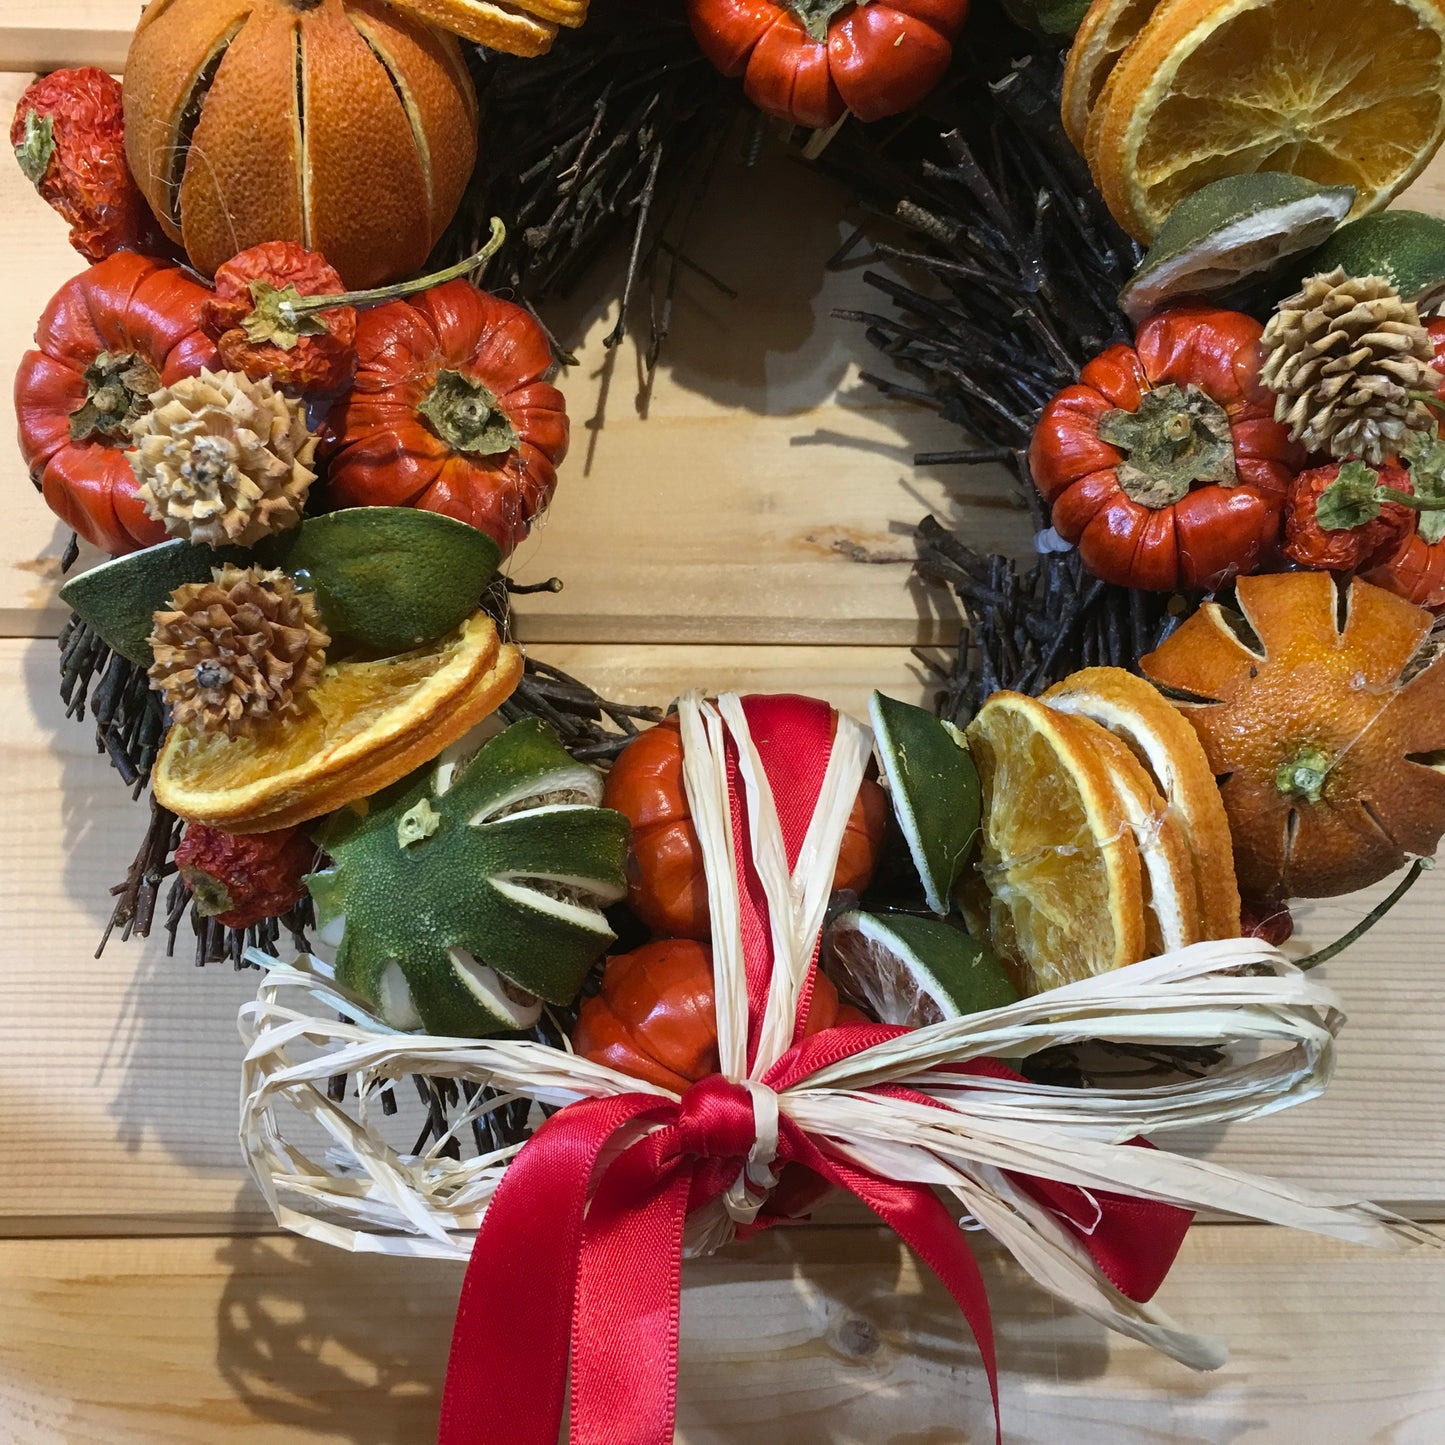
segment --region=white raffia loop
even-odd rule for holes
[[[1014,1186],[1005,1171],[1287,1225],[1355,1242],[1396,1246],[1429,1236],[1383,1211],[1125,1141],[1263,1115],[1314,1097],[1329,1080],[1342,1015],[1332,992],[1263,942],[1246,939],[1204,943],[991,1011],[918,1029],[829,1066],[778,1095],[755,1081],[775,1058],[808,965],[847,817],[866,761],[866,731],[841,720],[821,803],[798,869],[789,877],[775,814],[735,698],[710,705],[693,696],[680,707],[687,789],[709,867],[722,1072],[751,1091],[759,1140],[729,1194],[687,1221],[687,1248],[704,1253],[728,1241],[736,1223],[753,1218],[771,1179],[779,1113],[877,1176],[943,1187],[1041,1284],[1078,1309],[1197,1368],[1211,1368],[1223,1359],[1219,1343],[1184,1332],[1156,1307],[1131,1302],[1112,1287],[1058,1216]],[[375,1021],[313,959],[270,968],[240,1022],[247,1043],[241,1134],[253,1173],[280,1223],[297,1232],[354,1250],[463,1258],[513,1150],[458,1161],[444,1156],[436,1140],[419,1156],[400,1154],[386,1143],[364,1103],[352,1113],[327,1098],[327,1080],[348,1073],[365,1101],[380,1083],[412,1074],[460,1079],[500,1092],[501,1100],[477,1098],[452,1121],[452,1138],[488,1108],[523,1097],[551,1107],[620,1093],[668,1092],[542,1043],[441,1038],[398,1033]],[[949,1066],[989,1056],[1011,1059],[1090,1039],[1168,1046],[1220,1046],[1227,1057],[1205,1077],[1147,1086],[1076,1089],[947,1072]],[[756,866],[774,913],[777,960],[758,1067],[746,1078],[746,994],[725,771],[724,729],[737,738]],[[318,1124],[331,1145],[322,1151],[296,1142],[297,1115]],[[928,1105],[865,1092],[878,1083],[903,1083],[932,1100]]]

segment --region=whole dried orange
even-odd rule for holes
[[[265,241],[290,240],[322,252],[350,287],[370,286],[418,271],[456,211],[476,158],[477,98],[457,40],[380,0],[163,0],[145,7],[129,52],[124,75],[125,148],[131,171],[168,237],[184,246],[192,264],[208,276],[237,253]]]
[[[1194,726],[1217,778],[1230,823],[1239,888],[1247,897],[1330,896],[1362,888],[1403,865],[1410,855],[1431,855],[1445,829],[1445,667],[1431,641],[1432,615],[1383,590],[1357,580],[1345,591],[1327,573],[1303,572],[1240,578],[1236,586],[1240,615],[1208,602],[1157,650],[1140,660],[1145,674],[1177,696],[1183,714]]]

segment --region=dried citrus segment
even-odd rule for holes
[[[987,701],[966,733],[979,772],[985,804],[980,870],[989,891],[989,930],[993,945],[1023,994],[1032,994],[1140,960],[1145,948],[1140,854],[1108,770],[1083,725],[1037,700],[1010,692],[997,692]]]
[[[1105,764],[1135,838],[1141,861],[1144,908],[1145,957],[1155,957],[1200,941],[1202,934],[1193,863],[1181,825],[1138,759],[1124,742],[1090,719],[1077,719],[1089,732]]]
[[[1209,761],[1193,727],[1150,683],[1122,669],[1099,667],[1080,670],[1055,685],[1043,695],[1051,707],[1094,720],[1126,743],[1147,771],[1182,829],[1192,861],[1203,939],[1238,937],[1240,926],[1240,898],[1235,876],[1228,820]]]
[[[1405,863],[1409,855],[1433,854],[1445,827],[1445,666],[1430,643],[1431,615],[1390,594],[1357,580],[1341,595],[1329,574],[1303,572],[1241,578],[1235,586],[1242,618],[1209,601],[1141,665],[1151,678],[1183,695],[1182,714],[1197,732],[1219,784],[1230,824],[1240,887],[1253,900],[1336,895],[1367,886]]]
[[[250,738],[230,739],[173,725],[156,764],[154,784],[156,799],[181,817],[235,832],[259,832],[299,823],[375,793],[440,753],[503,702],[520,678],[522,658],[515,648],[501,646],[492,619],[479,612],[437,644],[380,661],[341,661],[329,667],[308,697],[304,714]]]
[[[1358,193],[1352,215],[1378,209],[1421,171],[1445,135],[1445,5],[1439,0],[1165,0],[1113,69],[1090,117],[1085,147],[1096,182],[1120,225],[1140,239],[1150,239],[1179,199],[1219,177],[1263,170],[1289,172],[1328,185],[1353,185]]]
[[[1083,151],[1090,115],[1115,64],[1158,6],[1161,0],[1093,0],[1077,32],[1068,56],[1063,80],[1061,115],[1065,131],[1076,147]]]

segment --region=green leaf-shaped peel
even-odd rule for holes
[[[870,719],[875,735],[878,755],[894,810],[922,882],[929,908],[939,916],[949,913],[952,892],[980,832],[981,791],[977,770],[959,732],[926,711],[875,692],[870,703]]]
[[[615,937],[600,909],[624,896],[629,825],[624,815],[597,807],[602,781],[595,771],[573,761],[547,726],[531,719],[508,727],[460,765],[434,763],[374,799],[364,816],[344,811],[328,823],[318,840],[332,857],[332,867],[308,878],[323,936],[340,934],[335,968],[339,982],[369,1002],[389,1024],[449,1036],[478,1036],[530,1026],[542,1001],[570,1004],[592,964]]]

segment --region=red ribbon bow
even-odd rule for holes
[[[666,1445],[673,1439],[684,1222],[689,1214],[718,1200],[746,1168],[758,1138],[757,1089],[716,1075],[695,1084],[679,1102],[643,1092],[575,1102],[549,1119],[512,1161],[486,1210],[463,1285],[442,1407],[439,1445],[556,1445],[570,1366],[573,1445]],[[978,1265],[945,1205],[928,1186],[883,1179],[859,1167],[779,1114],[774,1165],[799,1164],[860,1199],[934,1270],[959,1306],[977,1341],[991,1393],[999,1439],[997,1374],[991,1318]],[[1116,1288],[1138,1301],[1152,1297],[1173,1262],[1192,1217],[1187,1210],[1028,1177],[1010,1176],[1075,1233]],[[790,867],[795,865],[822,786],[832,740],[832,711],[811,699],[748,698],[743,709],[773,795]],[[729,747],[729,783],[749,1004],[749,1060],[754,1059],[770,975],[770,936],[764,892],[753,868],[735,748]],[[823,1068],[906,1031],[888,1026],[852,1025],[797,1040],[759,1081],[779,1095]],[[1018,1079],[995,1060],[977,1060],[952,1071]],[[938,1100],[894,1084],[874,1091],[939,1107]],[[810,986],[798,1003],[798,1020],[807,1017]]]

